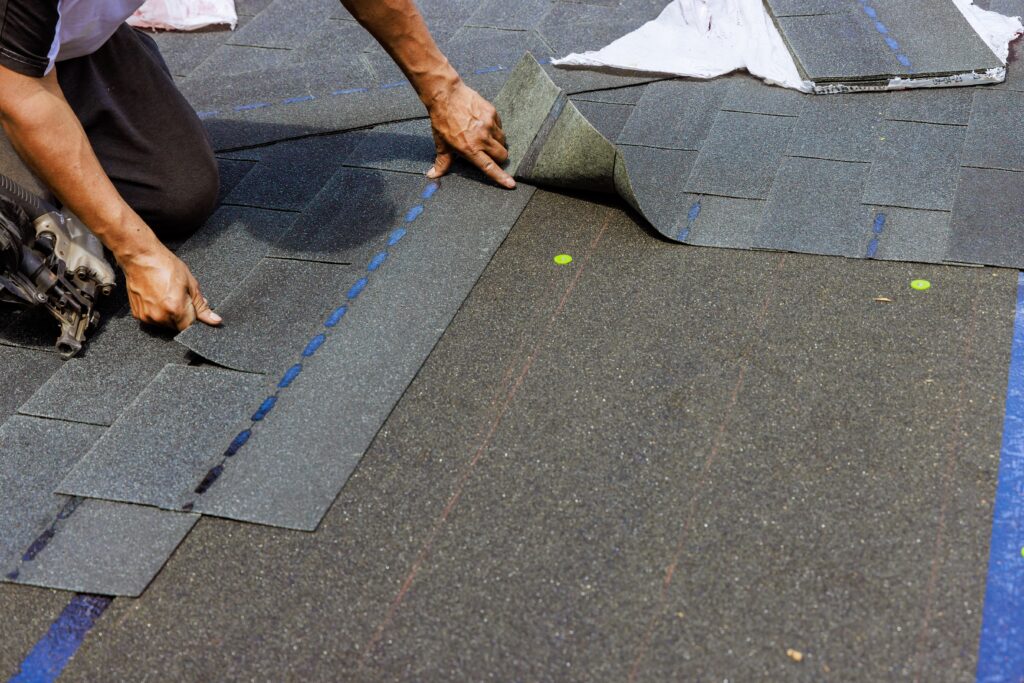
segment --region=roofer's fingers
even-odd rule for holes
[[[222,318],[212,310],[207,299],[202,294],[198,282],[192,276],[190,285],[192,298],[191,303],[195,318],[208,325],[215,326],[219,326],[222,322]]]
[[[492,128],[492,134],[494,137],[502,146],[507,147],[507,142],[505,133],[501,122],[500,115],[495,111],[495,122]]]
[[[486,152],[492,159],[500,164],[504,164],[508,160],[509,154],[507,148],[495,139],[492,139],[485,142],[484,149]]]
[[[180,311],[177,312],[173,322],[174,326],[180,331],[183,331],[190,327],[196,320],[196,311],[192,300],[188,300]]]
[[[453,156],[451,152],[445,151],[439,151],[436,156],[435,163],[427,173],[427,176],[432,179],[439,178],[448,173],[453,163]]]
[[[483,151],[476,151],[467,156],[468,160],[476,166],[493,180],[503,186],[511,189],[515,187],[515,180],[508,174],[497,164],[493,158]]]
[[[428,171],[426,175],[432,179],[439,178],[448,173],[453,162],[453,156],[451,146],[443,140],[436,130],[433,130],[433,136],[435,144],[436,154],[434,165]]]

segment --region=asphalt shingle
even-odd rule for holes
[[[300,352],[310,340],[325,331],[324,324],[346,300],[345,294],[365,272],[361,267],[285,259],[263,259],[218,310],[227,322],[220,327],[194,326],[178,335],[175,340],[196,354],[220,366],[242,371],[274,374],[283,373],[291,363],[300,361]]]
[[[869,253],[869,245],[873,237],[874,214],[870,207],[860,203],[860,197],[869,169],[868,164],[792,157],[785,159],[776,178],[763,221],[758,231],[754,244],[762,248],[862,258]]]
[[[964,144],[966,127],[891,121],[882,126],[881,139],[875,149],[875,154],[863,197],[865,203],[896,206],[916,209],[951,210],[957,188],[957,172]]]
[[[176,511],[193,498],[193,491],[202,481],[209,469],[217,463],[248,414],[259,405],[264,381],[261,376],[208,367],[169,367],[162,371],[55,487],[60,493],[130,503],[136,503]]]
[[[795,118],[722,111],[717,116],[706,141],[697,157],[685,188],[687,192],[751,199],[767,199],[775,175],[787,146]]]

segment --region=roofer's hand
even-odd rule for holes
[[[499,166],[509,159],[499,115],[493,106],[476,92],[459,80],[449,88],[444,89],[426,104],[430,115],[437,152],[435,163],[426,175],[431,178],[441,177],[450,170],[455,152],[476,166],[492,179],[506,188],[515,188],[515,180]]]
[[[142,322],[184,330],[198,320],[209,325],[219,325],[223,320],[210,309],[208,302],[201,293],[198,282],[185,264],[161,244],[156,244],[152,249],[121,264],[126,276],[128,295],[133,316]]]

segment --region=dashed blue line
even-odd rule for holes
[[[406,213],[405,220],[406,223],[410,223],[414,221],[422,214],[425,209],[424,205],[417,205],[413,207]]]
[[[287,370],[277,386],[282,389],[287,388],[292,384],[302,371],[303,367],[301,364],[296,364]]]
[[[252,432],[248,429],[238,433],[224,453],[226,457],[232,457],[244,446],[251,436]]]
[[[901,52],[901,48],[898,42],[889,35],[889,31],[886,25],[878,19],[878,11],[868,4],[868,0],[859,0],[862,8],[866,15],[873,20],[876,31],[883,36],[885,42],[892,52],[893,51],[897,60],[900,64],[908,69],[912,66],[911,61],[906,55]]]
[[[347,306],[343,305],[336,309],[327,319],[324,323],[324,327],[332,328],[336,326],[342,319],[347,312]]]
[[[887,218],[886,214],[880,212],[875,218],[872,230],[876,235],[880,235],[884,230],[886,224]]]
[[[398,228],[392,232],[387,243],[389,247],[390,246],[395,246],[408,232],[403,228]]]
[[[353,300],[358,297],[368,284],[368,278],[360,278],[349,290],[346,295],[349,300]]]
[[[224,470],[224,465],[222,463],[215,466],[209,470],[204,478],[194,491],[196,493],[202,495],[219,479]]]
[[[866,258],[875,258],[880,242],[880,237],[884,231],[887,219],[886,213],[878,213],[875,218],[872,228],[873,237],[869,242],[866,251]]]
[[[337,89],[330,91],[330,95],[335,96],[369,92],[371,87],[351,87]],[[474,74],[481,75],[506,71],[508,67],[504,65],[491,65],[493,66],[481,67],[473,70]],[[235,106],[230,109],[236,112],[240,112],[272,106],[273,103],[262,102]],[[278,104],[293,104],[315,100],[317,96],[311,95],[283,99]],[[386,90],[409,86],[408,81],[402,80],[376,86],[376,90]],[[220,115],[220,110],[211,110],[197,113],[200,119],[207,119]],[[538,60],[540,65],[548,65],[552,63],[552,58],[542,58]]]
[[[686,224],[680,229],[677,235],[677,241],[685,241],[688,237],[694,227],[701,213],[701,202],[697,201],[690,208],[688,212]]]
[[[316,353],[316,352],[325,341],[325,335],[321,334],[313,338],[309,342],[302,352],[302,357],[310,357]]]
[[[264,400],[250,419],[252,426],[236,435],[224,453],[224,460],[218,465],[210,469],[200,484],[193,490],[201,496],[218,480],[228,459],[236,455],[252,437],[254,427],[263,421],[279,400],[279,394],[274,394]],[[288,389],[303,371],[303,365],[297,362],[287,370],[278,384],[278,389]],[[300,354],[304,359],[313,356],[326,340],[326,334],[321,333],[311,339]],[[330,329],[339,324],[348,311],[348,304],[343,304],[334,310],[324,322],[324,326]],[[368,277],[362,277],[345,294],[350,303],[357,298],[369,284]],[[368,272],[372,274],[380,268],[389,256],[388,251],[380,251],[372,258],[367,267]],[[422,190],[421,196],[424,201],[431,199],[440,188],[440,183],[434,180]],[[392,231],[387,241],[388,246],[395,246],[407,233],[406,228],[401,227]],[[405,216],[406,223],[411,223],[426,209],[421,203],[410,209]],[[194,502],[184,504],[183,509],[190,510],[194,509]]]
[[[277,401],[277,395],[267,397],[250,419],[254,422],[258,422],[263,420],[273,409]]]

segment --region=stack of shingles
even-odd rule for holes
[[[138,328],[122,299],[106,304],[107,319],[82,356],[62,364],[49,348],[52,328],[44,318],[8,320],[0,337],[5,386],[0,445],[0,565],[4,580],[103,594],[138,595],[202,513],[312,531],[529,199],[532,187],[509,193],[459,175],[431,184],[421,175],[433,156],[428,127],[423,119],[375,131],[323,136],[221,154],[227,200],[205,227],[178,250],[228,322],[222,330],[193,328],[175,343],[166,335]],[[326,133],[424,115],[420,105],[394,69],[334,2],[308,2],[301,13],[287,0],[270,4],[238,3],[243,26],[235,34],[158,35],[173,71],[209,122],[218,149],[242,148],[313,133]],[[492,96],[525,48],[548,54],[544,39],[497,3],[435,2],[423,8],[455,64],[477,88]],[[571,13],[618,21],[589,24],[613,33],[629,28],[617,9],[544,3],[533,9],[533,24],[554,13],[553,26],[578,29]],[[569,73],[581,88],[634,83],[638,79]],[[359,98],[338,99],[329,93],[348,90]],[[328,39],[339,30],[345,44]]]

